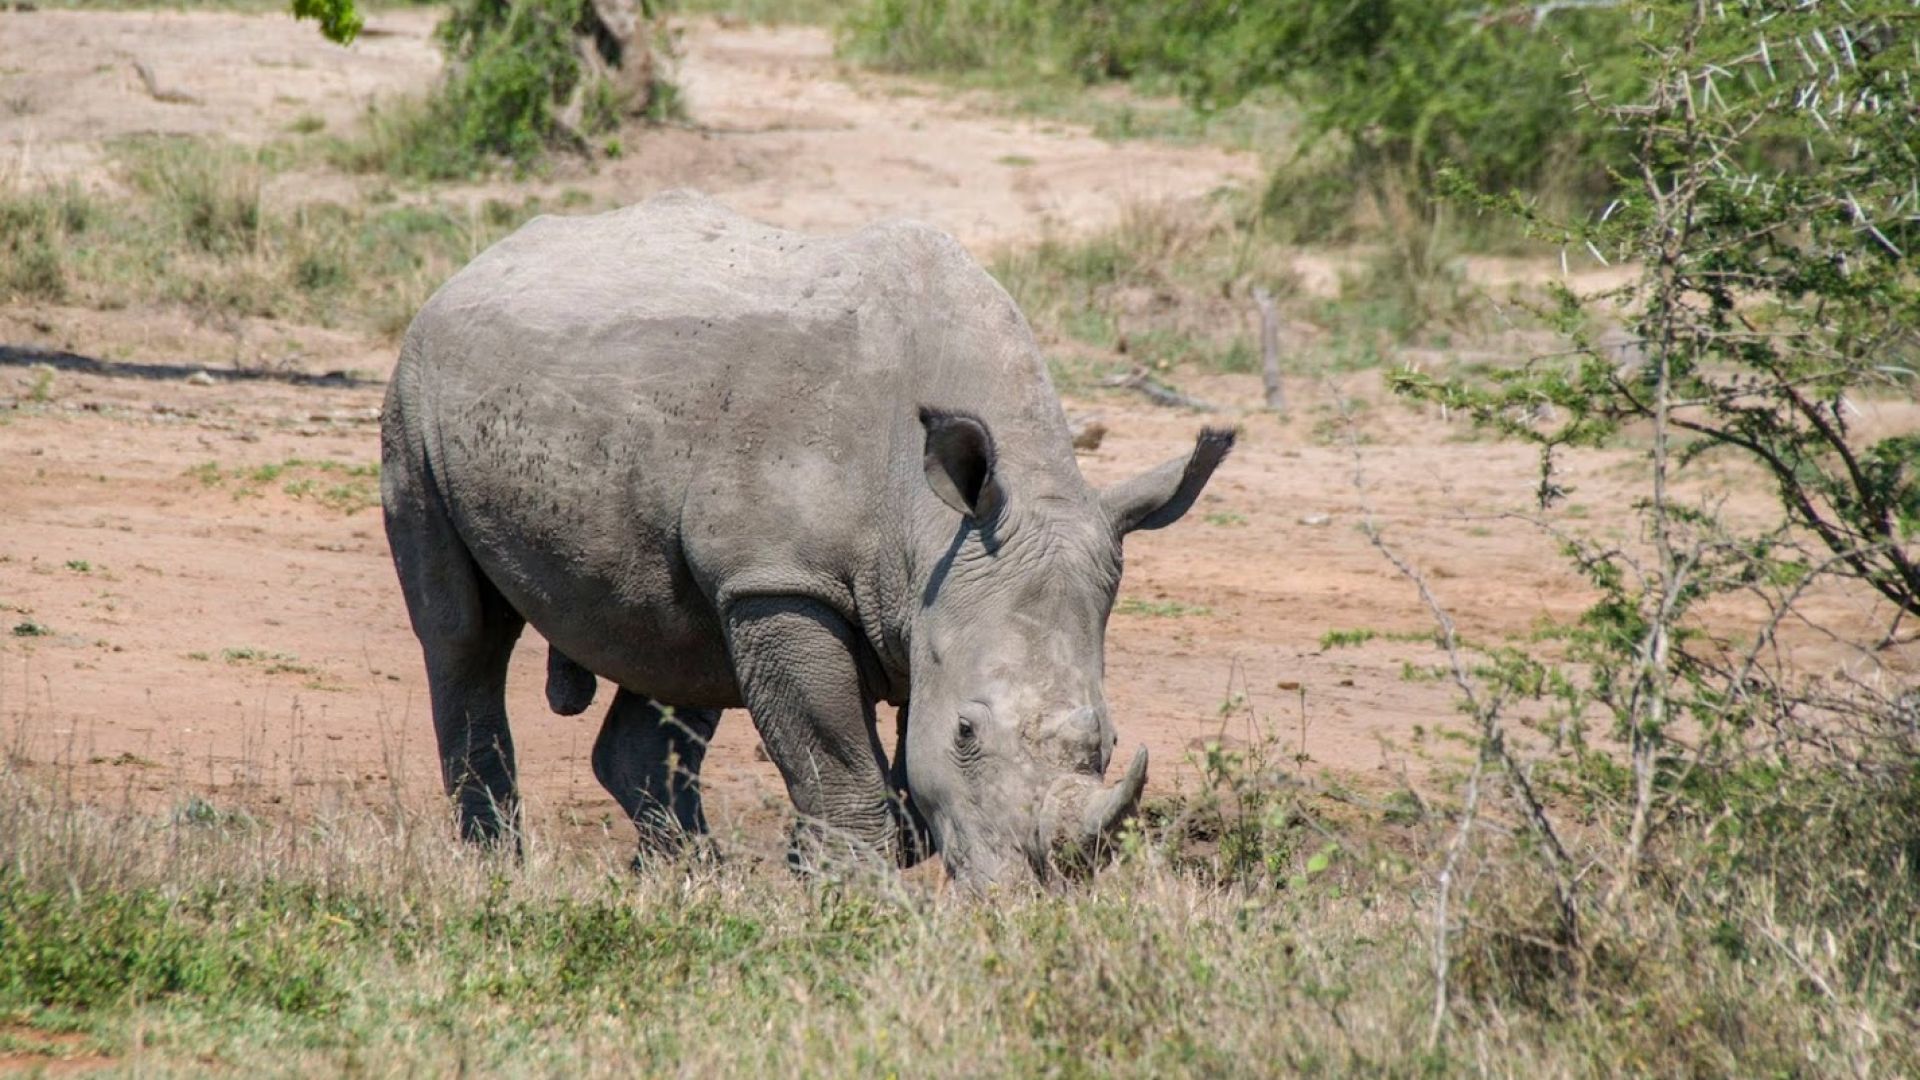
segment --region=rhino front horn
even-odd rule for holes
[[[1125,773],[1114,786],[1094,794],[1087,802],[1083,816],[1082,829],[1084,840],[1090,845],[1096,845],[1112,834],[1135,809],[1143,791],[1147,775],[1148,755],[1147,749],[1143,746],[1137,749]]]

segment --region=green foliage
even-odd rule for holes
[[[1088,81],[1141,75],[1143,64],[1151,65],[1159,43],[1176,32],[1159,17],[1154,5],[1135,2],[1098,4],[1077,0],[876,0],[851,14],[846,24],[848,46],[854,55],[867,63],[899,70],[962,70],[992,66],[1027,68],[1040,75],[1069,75]],[[1190,8],[1225,8],[1224,4],[1200,3]]]
[[[1544,635],[1558,650],[1453,649],[1481,753],[1474,777],[1497,764],[1550,874],[1496,909],[1479,908],[1462,936],[1456,979],[1466,993],[1562,1016],[1588,993],[1623,994],[1657,965],[1686,970],[1708,953],[1739,964],[1782,953],[1830,1000],[1850,1000],[1912,959],[1912,897],[1917,890],[1916,701],[1909,674],[1881,659],[1903,617],[1920,613],[1912,524],[1920,498],[1920,444],[1901,423],[1876,431],[1863,420],[1874,403],[1913,405],[1920,305],[1912,183],[1920,164],[1914,133],[1920,30],[1903,0],[1862,0],[1839,11],[1782,0],[1751,0],[1723,5],[1643,0],[1627,6],[1638,36],[1633,95],[1604,95],[1591,71],[1579,71],[1580,91],[1618,132],[1617,197],[1603,212],[1563,221],[1529,200],[1472,194],[1475,178],[1459,173],[1447,182],[1573,251],[1639,267],[1628,284],[1583,296],[1562,287],[1539,315],[1573,347],[1507,369],[1395,375],[1396,389],[1467,415],[1475,425],[1540,447],[1539,511],[1595,599],[1575,621]],[[1643,446],[1637,541],[1593,540],[1573,532],[1559,457],[1630,439]],[[1709,456],[1734,465],[1733,483],[1770,482],[1781,508],[1775,521],[1741,520],[1683,481]],[[1555,812],[1576,808],[1610,849],[1583,863],[1604,872],[1579,882]],[[1843,648],[1843,667],[1796,668],[1783,624]],[[1544,756],[1522,762],[1500,714],[1524,702]],[[1816,586],[1871,614],[1850,622],[1801,601]],[[1753,1067],[1791,1071],[1792,1044],[1776,1043]],[[1819,956],[1782,922],[1823,927]],[[1666,1019],[1660,1037],[1682,1043],[1689,1029]],[[1736,1010],[1706,1022],[1750,1031]]]
[[[1500,189],[1563,186],[1590,192],[1607,186],[1597,154],[1608,131],[1572,94],[1561,59],[1571,53],[1615,90],[1628,79],[1629,24],[1617,11],[1566,4],[1537,17],[1531,5],[1470,0],[1312,0],[1291,4],[1251,4],[1230,0],[1200,0],[1170,5],[1141,0],[870,0],[846,19],[843,47],[854,59],[900,71],[1016,71],[1033,79],[1130,80],[1149,92],[1172,89],[1204,114],[1232,106],[1252,96],[1286,96],[1308,120],[1299,153],[1314,166],[1288,165],[1277,172],[1267,206],[1277,211],[1300,199],[1336,212],[1304,215],[1319,231],[1339,228],[1358,193],[1379,200],[1410,193],[1424,206],[1440,167],[1451,162],[1484,186]]]
[[[342,45],[350,44],[364,27],[364,19],[357,10],[355,0],[292,0],[292,13],[296,18],[316,20],[323,35],[329,40]]]
[[[1263,890],[1285,887],[1300,891],[1328,869],[1335,846],[1308,850],[1309,811],[1302,793],[1280,769],[1277,748],[1270,741],[1242,747],[1229,740],[1206,739],[1191,760],[1203,778],[1199,791],[1179,805],[1157,804],[1144,811],[1148,836],[1133,839],[1135,848],[1147,838],[1156,839],[1176,865],[1211,882]],[[1223,719],[1239,714],[1246,705],[1237,695],[1222,706]]]
[[[370,107],[362,135],[332,143],[331,158],[342,167],[428,180],[467,179],[504,163],[525,172],[556,149],[590,152],[594,137],[616,130],[633,104],[614,79],[589,72],[577,49],[608,46],[596,36],[598,24],[590,0],[458,0],[435,31],[448,63],[447,75],[425,101],[400,101]],[[676,117],[682,105],[675,85],[658,76],[647,91],[646,114],[657,121]],[[653,46],[645,26],[631,47]],[[603,56],[608,64],[637,60]]]
[[[1316,133],[1338,139],[1350,152],[1349,174],[1371,185],[1398,183],[1423,196],[1432,195],[1438,170],[1449,162],[1482,187],[1499,190],[1540,188],[1559,169],[1585,173],[1582,184],[1602,183],[1598,154],[1607,148],[1606,126],[1581,106],[1566,73],[1565,58],[1586,66],[1600,94],[1631,87],[1632,71],[1620,62],[1628,56],[1628,24],[1618,10],[1564,6],[1541,15],[1527,4],[1408,0],[1312,0],[1293,6],[1269,39],[1277,55],[1289,57],[1287,73]]]
[[[573,36],[590,12],[587,0],[467,0],[454,6],[435,33],[454,68],[437,100],[437,122],[449,125],[445,138],[472,155],[467,172],[492,155],[527,166],[555,142],[564,138],[555,115],[582,76],[579,60],[573,51]]]
[[[1154,373],[1181,367],[1216,372],[1248,373],[1259,370],[1261,359],[1246,322],[1248,283],[1287,281],[1286,252],[1258,241],[1246,208],[1225,197],[1219,207],[1198,212],[1159,205],[1130,206],[1116,226],[1082,238],[1044,237],[1037,242],[1004,249],[988,267],[1014,298],[1042,341],[1065,342],[1104,351]],[[1072,369],[1062,360],[1055,383],[1092,389],[1097,371]]]
[[[1215,740],[1199,759],[1200,791],[1152,804],[1116,866],[1073,888],[962,901],[892,876],[806,883],[756,865],[754,848],[719,865],[677,864],[636,876],[617,869],[625,853],[533,838],[521,860],[458,851],[440,814],[336,809],[319,818],[234,809],[191,796],[160,814],[70,802],[0,763],[0,998],[10,1053],[36,1055],[34,1032],[67,1032],[65,1044],[159,1073],[204,1073],[210,1062],[261,1061],[300,1075],[382,1070],[408,1074],[690,1074],[1218,1076],[1259,1060],[1297,1074],[1479,1076],[1491,1059],[1537,1075],[1913,1075],[1920,1044],[1909,1018],[1920,996],[1920,885],[1910,855],[1920,799],[1899,784],[1756,772],[1726,780],[1779,812],[1724,816],[1663,853],[1653,886],[1623,903],[1614,933],[1579,979],[1563,979],[1537,931],[1539,875],[1528,860],[1492,850],[1461,869],[1479,886],[1457,936],[1458,1038],[1432,1047],[1421,1038],[1431,1009],[1425,861],[1442,841],[1425,802],[1402,791],[1356,815],[1357,795],[1322,796],[1296,771]]]
[[[51,400],[56,380],[56,371],[50,364],[35,364],[30,370],[33,377],[28,389],[27,400],[36,403],[45,403]]]
[[[1871,434],[1857,423],[1861,404],[1878,395],[1912,401],[1920,378],[1920,277],[1914,272],[1920,227],[1908,206],[1920,151],[1913,137],[1914,77],[1920,72],[1911,14],[1899,2],[1856,7],[1836,29],[1823,12],[1752,0],[1726,16],[1694,21],[1688,4],[1641,4],[1649,25],[1649,103],[1613,112],[1643,169],[1621,166],[1628,183],[1605,215],[1563,223],[1509,202],[1542,237],[1646,268],[1627,286],[1588,297],[1562,291],[1548,317],[1573,340],[1575,350],[1479,381],[1402,374],[1399,389],[1467,412],[1477,423],[1542,446],[1542,504],[1561,493],[1551,467],[1556,449],[1603,444],[1629,426],[1656,419],[1696,439],[1673,454],[1676,468],[1714,451],[1735,451],[1764,470],[1778,493],[1787,523],[1818,539],[1842,568],[1909,612],[1920,614],[1920,564],[1910,546],[1920,519],[1920,440],[1905,432]],[[1819,43],[1841,34],[1843,49],[1831,56]],[[1624,336],[1601,333],[1616,318],[1628,326]]]

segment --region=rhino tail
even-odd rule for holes
[[[597,690],[597,680],[594,674],[566,656],[556,648],[549,646],[546,695],[552,711],[563,716],[577,716],[591,706]]]

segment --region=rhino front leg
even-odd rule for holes
[[[720,716],[720,710],[663,707],[644,696],[621,688],[617,693],[592,751],[592,766],[597,779],[620,804],[638,830],[643,859],[647,852],[673,852],[690,837],[703,836],[707,830],[699,786],[699,773]]]
[[[876,733],[872,698],[863,687],[856,655],[861,639],[845,619],[820,602],[798,597],[756,597],[737,602],[727,613],[728,642],[742,695],[773,762],[778,766],[799,816],[788,861],[797,869],[810,870],[837,855],[878,856],[890,863],[904,864],[908,851],[899,807],[889,790],[885,757]]]

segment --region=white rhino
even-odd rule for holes
[[[1046,874],[1063,848],[1096,842],[1133,807],[1146,777],[1144,748],[1112,788],[1102,782],[1116,739],[1102,692],[1105,627],[1120,578],[1124,535],[1171,524],[1190,507],[1234,440],[1230,431],[1205,430],[1192,453],[1102,492],[1079,474],[1068,427],[1029,327],[1007,293],[949,237],[925,225],[889,221],[844,236],[812,237],[756,224],[699,195],[674,193],[598,217],[539,217],[482,254],[437,292],[411,323],[386,400],[381,443],[386,527],[414,629],[424,650],[444,778],[467,839],[497,840],[515,819],[515,765],[503,695],[510,651],[527,622],[551,643],[549,698],[563,712],[585,709],[599,674],[620,687],[592,752],[595,773],[653,844],[704,830],[697,773],[722,708],[746,707],[799,812],[797,859],[832,841],[911,863],[929,840],[955,878],[974,885]],[[882,700],[902,706],[903,733],[890,767],[875,730],[874,705]]]

